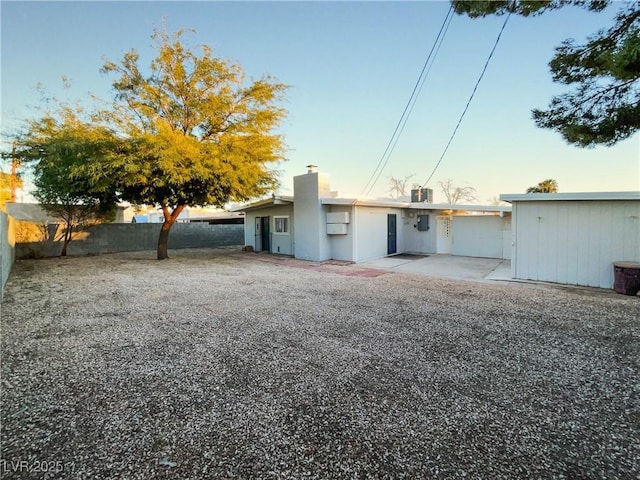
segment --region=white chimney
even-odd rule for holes
[[[317,165],[309,164],[311,165],[307,165],[307,173],[313,173],[317,172]]]

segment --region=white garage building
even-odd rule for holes
[[[512,203],[512,241],[511,270],[513,278],[606,288],[614,288],[613,261],[640,262],[640,192],[614,192],[609,193],[566,193],[501,195],[499,199]]]

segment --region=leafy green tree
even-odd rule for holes
[[[198,52],[184,46],[181,40],[182,30],[170,38],[166,32],[157,30],[154,35],[158,52],[146,74],[139,68],[139,55],[133,50],[127,53],[119,64],[107,61],[102,72],[118,75],[113,84],[116,94],[116,106],[105,118],[127,141],[129,152],[117,157],[114,166],[118,172],[118,188],[123,199],[135,204],[152,204],[161,206],[165,219],[158,240],[157,259],[168,259],[167,246],[170,229],[186,206],[223,205],[230,201],[242,201],[270,192],[277,184],[277,175],[269,166],[285,158],[283,137],[274,131],[287,112],[278,105],[287,87],[267,77],[245,84],[245,76],[241,67],[226,60],[214,57],[210,48],[203,46]]]
[[[34,182],[36,189],[34,195],[51,216],[63,221],[61,256],[66,256],[68,245],[76,232],[90,225],[113,220],[115,216],[116,192],[111,178],[104,169],[107,159],[117,152],[120,141],[106,128],[89,125],[79,119],[76,112],[69,108],[63,107],[58,118],[48,115],[37,121],[30,122],[28,131],[20,140],[17,155],[26,162],[33,163]],[[92,169],[101,173],[90,177],[83,173]]]
[[[526,193],[558,193],[558,184],[556,180],[552,179],[547,179],[540,182],[535,186],[527,189]]]
[[[145,72],[139,65],[139,54],[134,50],[127,52],[119,63],[107,61],[102,68],[103,73],[114,75],[115,100],[110,108],[82,118],[67,108],[31,123],[26,134],[18,139],[18,155],[27,160],[37,161],[36,170],[42,179],[58,165],[63,171],[60,181],[70,181],[69,190],[75,196],[86,196],[81,203],[86,206],[100,193],[110,197],[115,192],[118,198],[132,203],[161,206],[165,219],[158,238],[157,258],[166,260],[169,232],[185,206],[222,206],[230,201],[242,201],[265,194],[277,186],[277,172],[271,167],[284,158],[284,138],[275,131],[287,113],[279,104],[287,87],[267,77],[247,83],[241,66],[213,56],[211,48],[203,46],[196,50],[186,47],[181,40],[183,30],[171,37],[164,31],[157,30],[153,35],[157,48],[157,55]],[[54,197],[49,200],[62,205],[64,199]],[[106,200],[98,195],[98,205]],[[48,186],[54,180],[46,176]]]
[[[606,30],[602,30],[591,36],[581,45],[569,38],[556,48],[556,53],[549,64],[554,81],[575,87],[572,91],[552,97],[548,111],[533,109],[533,118],[537,126],[558,131],[567,142],[582,147],[590,147],[599,144],[610,146],[629,137],[640,129],[640,1],[622,2],[613,26]],[[613,0],[563,0],[541,1],[505,0],[495,1],[452,1],[455,11],[473,18],[493,14],[513,13],[525,16],[534,15],[568,5],[577,5],[598,13],[607,7]]]

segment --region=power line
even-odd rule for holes
[[[426,186],[436,172],[451,144],[458,130],[480,83],[487,69],[489,63],[494,53],[501,38],[503,32],[510,17],[511,13],[508,13],[497,37],[492,49],[486,61],[479,77],[474,87],[470,97],[455,127],[451,136],[448,141],[444,150],[430,175],[422,185],[422,189]]]
[[[433,59],[422,79],[416,95],[414,96],[407,114],[405,117],[392,145],[388,152],[387,156],[374,181],[365,195],[368,195],[376,184],[390,159],[393,152],[407,123],[410,116],[417,101],[417,98],[421,91],[427,76],[431,69],[446,35],[453,16],[451,15],[434,53]]]
[[[433,54],[438,51],[450,23],[453,16],[453,5],[451,5],[444,19],[437,36],[422,69],[408,101],[389,141],[376,167],[361,192],[361,196],[366,191],[369,193],[379,178],[401,133],[413,108],[412,103],[414,104],[431,67],[427,68]],[[433,56],[434,61],[436,56]]]

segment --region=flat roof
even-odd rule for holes
[[[466,211],[489,212],[511,212],[511,205],[504,206],[482,205],[440,204],[421,202],[411,202],[388,200],[349,199],[343,198],[323,197],[320,202],[325,205],[344,205],[357,206],[380,207],[399,208],[425,210],[445,210]]]
[[[358,206],[386,208],[396,208],[420,210],[432,210],[443,211],[447,210],[458,211],[491,212],[499,212],[497,213],[511,212],[511,205],[501,205],[497,206],[489,205],[460,205],[440,204],[421,202],[410,202],[395,200],[385,200],[367,199],[347,198],[321,197],[320,204],[327,205]],[[276,196],[251,203],[231,208],[230,211],[235,212],[251,210],[277,205],[293,204],[295,199],[291,196]]]
[[[640,191],[628,191],[624,192],[584,192],[562,193],[545,193],[511,194],[504,194],[500,195],[500,200],[509,202],[526,201],[588,201],[611,200],[640,200]]]
[[[409,208],[410,202],[397,201],[391,200],[375,200],[351,198],[322,197],[320,200],[323,205],[351,205],[360,206],[383,207]]]

